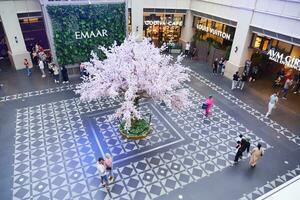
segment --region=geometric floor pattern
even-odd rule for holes
[[[289,140],[300,146],[300,136],[295,134],[286,128],[282,126],[268,117],[267,117],[262,113],[245,103],[241,100],[215,84],[194,71],[191,71],[190,74],[192,76],[209,87],[217,92],[227,99],[229,100],[247,112],[252,115],[257,119],[265,124],[269,127],[273,129],[280,134],[284,136]]]
[[[51,88],[47,88],[42,90],[38,90],[27,92],[20,93],[12,95],[6,96],[1,96],[0,98],[0,102],[5,102],[14,100],[27,98],[41,95],[54,93],[66,91],[70,90],[74,90],[76,86],[76,84],[69,84],[65,85]]]
[[[241,198],[238,200],[252,200],[256,199],[266,193],[278,187],[284,183],[297,176],[300,175],[300,167],[299,165],[296,169],[289,171],[286,174],[279,176],[274,180],[270,181],[264,185],[258,188],[256,188],[256,190],[248,194],[246,194]]]
[[[133,142],[121,138],[117,128],[117,123],[107,121],[108,113],[119,104],[120,100],[105,99],[89,102],[82,102],[77,98],[17,109],[14,168],[13,199],[120,199],[132,199],[136,200],[153,199],[225,168],[231,165],[235,154],[236,137],[241,133],[251,138],[253,146],[259,141],[266,149],[271,147],[233,118],[216,106],[212,110],[213,114],[209,119],[205,118],[200,108],[201,103],[205,99],[194,90],[190,88],[190,99],[192,103],[188,110],[181,112],[173,111],[163,105],[146,102],[142,107],[144,113],[151,113],[153,130],[147,139]],[[100,186],[99,176],[95,166],[96,160],[99,154],[110,152],[116,162],[114,172],[116,179],[110,186],[109,192]],[[96,136],[92,140],[90,127],[95,129]],[[94,144],[97,139],[103,150],[97,152],[99,148]],[[90,125],[86,125],[87,116],[94,122]]]

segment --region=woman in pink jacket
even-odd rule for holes
[[[213,105],[213,98],[211,94],[206,100],[205,103],[207,105],[205,109],[205,115],[207,118]]]

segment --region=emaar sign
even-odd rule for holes
[[[300,59],[295,57],[296,56],[286,56],[282,53],[279,52],[274,49],[270,49],[267,54],[269,57],[269,59],[281,64],[286,65],[289,67],[299,70],[300,70]]]

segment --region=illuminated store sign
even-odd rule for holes
[[[107,31],[106,29],[98,30],[98,29],[95,31],[84,31],[86,32],[79,31],[75,32],[75,38],[78,40],[83,39],[87,39],[101,37],[106,37],[108,36]]]
[[[300,59],[295,57],[296,56],[284,56],[284,54],[274,50],[275,49],[270,49],[267,54],[269,57],[269,59],[281,64],[286,65],[289,67],[299,70],[300,70]]]
[[[210,33],[217,36],[221,37],[225,39],[230,40],[231,36],[232,35],[218,30],[216,29],[215,29],[199,24],[198,23],[196,28],[199,30],[206,31],[204,32]]]
[[[181,26],[183,25],[183,21],[168,21],[152,20],[145,20],[144,23],[146,25],[160,25],[175,26]]]

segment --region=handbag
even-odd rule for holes
[[[207,103],[203,103],[202,105],[202,109],[207,109],[208,108],[208,104]]]

